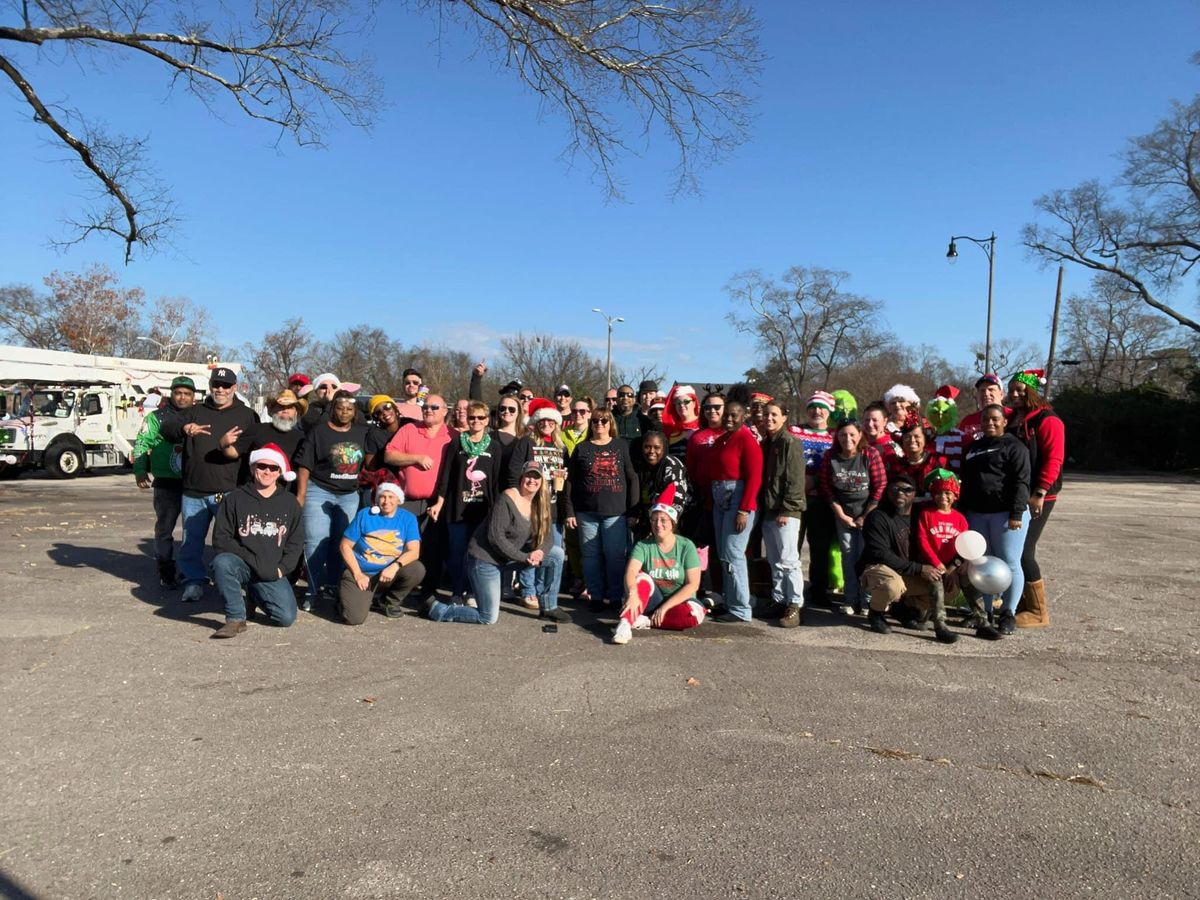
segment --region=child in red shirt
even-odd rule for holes
[[[926,477],[925,485],[932,498],[931,502],[921,507],[917,515],[917,562],[935,567],[942,573],[942,579],[930,585],[934,609],[933,614],[935,630],[940,641],[951,643],[958,637],[946,629],[945,598],[956,596],[959,590],[958,577],[958,559],[954,543],[958,535],[970,529],[964,515],[953,508],[961,489],[956,475],[944,468],[936,468]],[[954,638],[947,641],[946,636]]]

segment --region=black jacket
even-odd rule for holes
[[[900,515],[890,503],[884,502],[867,516],[863,528],[863,538],[864,546],[856,567],[856,575],[860,576],[870,565],[884,565],[901,575],[919,576],[922,566],[912,559],[912,513]]]
[[[239,400],[222,409],[215,408],[207,396],[204,401],[180,412],[178,416],[162,423],[161,433],[166,440],[183,445],[183,493],[190,497],[201,497],[233,491],[237,485],[240,459],[227,459],[219,443],[221,437],[230,429],[238,425],[244,431],[254,427],[259,421],[255,413]],[[209,434],[187,436],[183,435],[183,427],[191,423],[209,426]]]
[[[295,569],[299,561],[304,545],[301,509],[295,496],[279,486],[269,498],[262,497],[254,485],[245,485],[224,496],[215,518],[212,542],[215,553],[231,552],[247,563],[258,581],[273,581]]]
[[[1027,447],[1013,434],[1007,433],[997,438],[980,435],[965,448],[961,471],[962,490],[958,508],[964,512],[990,513],[1005,512],[1013,519],[1020,519],[1027,507],[1030,490],[1030,457]]]

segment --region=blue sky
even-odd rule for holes
[[[581,340],[603,356],[605,327],[592,306],[627,318],[615,331],[614,364],[632,367],[655,362],[672,373],[732,380],[754,361],[754,347],[724,321],[731,304],[722,288],[736,272],[756,268],[777,276],[793,264],[849,271],[848,289],[882,301],[897,341],[935,344],[951,361],[968,362],[967,345],[983,337],[987,266],[983,253],[965,244],[955,266],[944,259],[949,234],[997,235],[994,335],[1047,343],[1056,274],[1027,259],[1018,236],[1041,192],[1116,173],[1125,139],[1149,130],[1174,100],[1196,93],[1200,7],[1194,2],[819,4],[777,1],[758,4],[766,55],[750,142],[703,176],[703,195],[670,198],[670,146],[656,139],[621,167],[627,203],[609,203],[587,166],[561,160],[567,132],[511,75],[475,53],[470,38],[430,18],[385,9],[370,39],[388,103],[369,132],[334,123],[324,150],[302,150],[220,105],[214,116],[183,92],[169,93],[159,71],[144,62],[107,62],[99,72],[30,48],[5,48],[48,99],[71,102],[117,129],[145,136],[184,217],[175,249],[121,268],[121,246],[95,240],[62,253],[48,247],[85,186],[6,85],[0,104],[0,191],[0,283],[39,283],[47,272],[105,262],[153,295],[185,295],[211,310],[224,344],[238,345],[298,313],[321,336],[360,322],[378,323],[406,342],[445,341],[494,360],[502,335],[533,328]],[[1066,292],[1086,290],[1086,273],[1068,268]]]

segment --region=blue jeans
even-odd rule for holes
[[[839,521],[834,521],[842,557],[842,567],[844,578],[844,603],[856,607],[866,606],[867,601],[858,577],[855,573],[857,563],[864,549],[863,533],[861,528],[852,528]]]
[[[216,494],[198,498],[182,496],[183,537],[178,557],[179,571],[185,585],[204,585],[208,579],[203,560],[203,554],[211,522],[219,506],[219,501],[222,495]]]
[[[552,525],[554,549],[561,552],[548,554],[540,566],[522,566],[518,571],[518,578],[522,597],[531,596],[538,597],[540,611],[556,609],[565,557],[563,550],[563,531],[561,525]]]
[[[343,565],[340,553],[340,542],[345,531],[358,509],[358,490],[342,494],[335,494],[310,481],[308,486],[302,514],[305,538],[305,556],[308,570],[309,596],[316,600],[323,586],[336,587]]]
[[[292,625],[297,615],[297,605],[293,589],[286,577],[268,581],[257,579],[246,562],[234,553],[222,552],[215,557],[212,564],[214,580],[224,603],[226,621],[246,621],[246,609],[243,593],[243,588],[249,591],[255,600],[270,616],[272,624],[283,627]]]
[[[467,573],[477,602],[477,608],[447,603],[437,600],[432,606],[429,613],[430,619],[435,621],[490,625],[494,624],[498,619],[501,590],[501,578],[502,568],[468,555],[466,562]]]
[[[1008,530],[1009,512],[988,513],[964,512],[970,529],[983,535],[987,541],[987,554],[1003,559],[1012,573],[1012,583],[1003,593],[1003,612],[1015,614],[1018,602],[1022,594],[1025,581],[1021,560],[1026,536],[1029,530],[1030,514],[1027,508],[1021,516],[1022,527],[1018,530]]]
[[[735,525],[744,490],[744,483],[740,481],[714,481],[712,485],[713,503],[713,517],[717,551],[724,567],[725,577],[725,605],[728,612],[743,621],[751,621],[752,610],[746,551],[756,517],[756,512],[749,513],[744,529],[739,533],[735,531]]]
[[[449,570],[451,585],[451,592],[453,596],[459,596],[467,593],[467,549],[472,532],[472,526],[465,522],[447,524],[448,553],[447,566]]]
[[[762,541],[766,558],[771,566],[772,582],[772,600],[777,603],[803,606],[803,580],[799,547],[800,518],[787,517],[784,526],[779,526],[774,518],[764,520],[762,530]]]
[[[577,513],[577,517],[585,584],[592,600],[620,602],[624,595],[624,572],[628,548],[628,531],[624,516],[601,516],[590,513]]]

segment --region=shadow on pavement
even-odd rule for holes
[[[0,896],[8,900],[38,900],[38,896],[26,888],[10,876],[2,869],[0,869]]]

